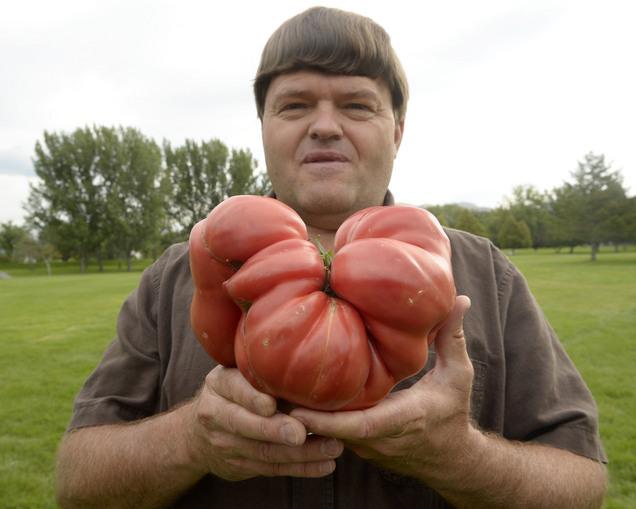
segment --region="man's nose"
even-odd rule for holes
[[[308,133],[311,139],[325,141],[332,139],[339,139],[343,134],[342,126],[340,122],[338,111],[333,105],[319,104],[316,108],[311,118]]]

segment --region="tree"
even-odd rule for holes
[[[184,145],[173,149],[168,142],[164,142],[164,154],[169,185],[169,201],[168,210],[171,218],[180,236],[185,237],[197,222],[206,216],[213,208],[227,197],[239,194],[262,194],[270,187],[266,176],[254,174],[257,166],[249,150],[233,150],[230,159],[228,148],[218,138],[198,144],[191,140],[186,140]]]
[[[270,187],[269,181],[266,175],[262,173],[255,173],[258,163],[253,157],[249,149],[232,149],[228,169],[228,183],[225,193],[227,197],[243,194],[256,194],[261,195],[265,194],[269,191]]]
[[[460,205],[455,204],[433,205],[425,208],[436,216],[440,223],[444,226],[471,232],[478,235],[487,236],[487,231],[475,213],[471,210]]]
[[[104,259],[120,254],[126,257],[129,263],[133,251],[142,248],[149,239],[158,236],[158,223],[163,209],[159,179],[161,168],[161,153],[158,146],[135,129],[99,127],[77,129],[71,134],[45,132],[43,143],[36,142],[34,166],[39,182],[31,187],[27,209],[29,222],[39,231],[40,237],[54,245],[65,259],[75,255],[80,261],[81,272],[85,271],[89,257],[96,256],[102,271]]]
[[[596,155],[590,152],[578,164],[578,169],[571,174],[575,182],[567,182],[560,188],[554,190],[554,208],[560,224],[559,230],[572,246],[575,243],[588,243],[591,247],[591,260],[595,261],[600,245],[605,242],[614,242],[619,241],[626,227],[621,220],[629,205],[620,172],[612,170],[611,165],[606,163],[604,155]]]
[[[103,141],[99,159],[99,170],[104,179],[104,196],[108,218],[108,235],[104,237],[104,247],[126,259],[128,271],[131,270],[132,257],[134,252],[143,250],[158,239],[164,214],[165,196],[162,179],[161,150],[155,142],[145,137],[137,130],[130,128],[117,130],[106,128],[100,128],[97,135]]]
[[[518,221],[523,221],[529,228],[532,239],[532,246],[534,249],[547,246],[551,244],[554,237],[555,219],[551,209],[550,196],[546,193],[541,192],[533,186],[517,186],[513,189],[512,196],[506,199],[506,207]]]
[[[0,252],[8,259],[13,259],[15,249],[20,240],[28,234],[25,228],[14,224],[11,220],[0,224]]]
[[[15,253],[15,257],[24,262],[30,263],[34,263],[38,260],[42,260],[45,264],[49,276],[53,275],[52,274],[51,262],[58,253],[53,245],[45,241],[36,239],[30,235],[25,235],[20,240],[16,246]]]
[[[626,207],[627,211],[625,217],[625,238],[627,242],[636,242],[636,196],[631,196],[628,200]]]
[[[180,234],[186,235],[198,221],[207,215],[212,208],[223,200],[225,189],[227,185],[227,176],[225,172],[228,155],[228,148],[219,140],[215,139],[208,142],[197,143],[191,140],[186,140],[184,145],[173,149],[168,142],[164,142],[164,155],[166,167],[166,172],[170,187],[170,197],[168,205],[169,215],[174,222]]]
[[[96,167],[97,153],[97,144],[92,130],[87,128],[77,129],[72,134],[44,132],[44,143],[36,142],[34,164],[35,173],[39,178],[39,182],[31,186],[27,205],[28,221],[40,231],[45,231],[51,239],[64,239],[65,249],[80,260],[81,272],[85,271],[87,261],[89,256],[97,251],[102,233],[107,223],[104,200],[100,190],[103,180]]]
[[[479,236],[488,237],[488,231],[474,213],[467,209],[463,208],[458,213],[453,227],[457,229],[469,232]]]
[[[510,249],[513,254],[517,248],[529,247],[532,244],[532,240],[529,228],[525,222],[516,220],[512,214],[509,211],[505,216],[497,235],[497,243],[501,249]]]

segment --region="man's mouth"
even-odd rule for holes
[[[303,159],[303,163],[318,163],[341,162],[347,162],[348,158],[342,154],[338,152],[332,151],[312,151],[306,155]]]

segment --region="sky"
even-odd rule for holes
[[[350,1],[321,3],[369,16],[387,30],[409,78],[410,95],[404,135],[390,187],[399,202],[418,205],[465,202],[484,207],[500,206],[516,185],[532,185],[541,190],[551,190],[567,181],[587,152],[602,153],[622,175],[631,195],[636,194],[636,29],[636,2],[629,0],[542,0]],[[244,2],[115,0],[25,0],[0,2],[0,222],[22,223],[30,183],[36,181],[32,163],[35,144],[46,131],[70,132],[79,127],[97,125],[134,127],[159,143],[168,139],[174,147],[189,139],[199,141],[218,138],[231,148],[249,148],[264,169],[264,160],[251,86],[263,45],[271,33],[285,20],[317,2],[291,1]]]

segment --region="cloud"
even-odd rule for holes
[[[24,215],[23,206],[28,196],[29,190],[29,184],[34,182],[35,178],[22,175],[8,175],[0,174],[0,223],[11,221],[17,224],[23,223]]]
[[[17,147],[14,147],[9,149],[0,150],[0,174],[5,175],[34,176],[34,173],[29,154],[23,150]]]

